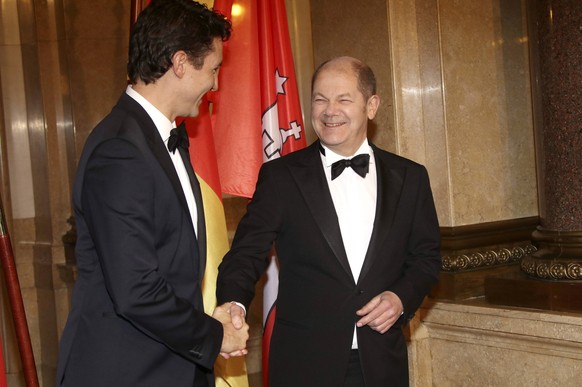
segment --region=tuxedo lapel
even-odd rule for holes
[[[130,112],[132,116],[136,118],[139,123],[139,128],[141,129],[152,152],[169,179],[173,188],[177,195],[180,202],[185,210],[188,211],[187,202],[176,171],[166,147],[155,125],[149,116],[139,103],[125,93],[124,92],[118,103],[122,109]]]
[[[183,209],[188,215],[188,219],[191,219],[186,198],[174,165],[169,154],[168,150],[152,120],[143,108],[132,98],[125,93],[123,93],[117,105],[123,110],[130,112],[133,117],[139,122],[139,127],[142,131],[149,147],[170,181],[173,188]],[[201,276],[205,266],[206,248],[205,229],[205,225],[200,187],[191,166],[189,156],[186,151],[185,154],[180,153],[189,176],[198,210],[198,233],[201,237],[197,238],[200,253],[201,271]]]
[[[197,239],[200,256],[200,268],[201,278],[203,277],[206,263],[206,236],[204,212],[202,196],[200,185],[193,169],[188,151],[178,146],[178,148],[190,180],[196,204],[198,221],[197,222]]]
[[[319,142],[315,142],[306,150],[307,154],[300,162],[290,165],[290,170],[296,181],[300,191],[315,221],[339,262],[345,271],[349,278],[353,278],[345,250],[342,238],[338,220],[324,172],[319,154]]]
[[[382,256],[382,252],[378,250],[383,246],[383,242],[389,233],[392,226],[403,185],[404,177],[404,170],[391,167],[382,155],[380,150],[374,146],[373,147],[376,166],[377,180],[377,198],[376,211],[373,229],[368,250],[362,268],[358,282],[365,277],[373,262],[377,257]]]

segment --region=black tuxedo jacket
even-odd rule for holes
[[[407,349],[401,328],[413,315],[437,279],[441,264],[439,227],[426,169],[419,164],[373,147],[377,173],[378,192],[374,228],[359,280],[353,278],[343,244],[338,221],[319,154],[319,142],[311,146],[265,164],[260,172],[255,193],[237,230],[232,247],[220,266],[217,294],[219,302],[238,301],[248,306],[254,294],[255,282],[265,270],[269,251],[274,241],[280,266],[277,311],[270,349],[269,369],[270,387],[293,386],[342,386],[345,377],[355,322],[359,319],[355,312],[372,298],[386,290],[393,291],[401,298],[405,313],[387,333],[380,334],[367,327],[357,328],[358,343],[366,385],[374,387],[408,385]]]
[[[77,230],[76,254],[78,274],[73,293],[72,308],[62,337],[57,374],[57,386],[193,386],[196,372],[204,373],[210,384],[214,383],[211,370],[222,343],[222,325],[203,312],[201,287],[206,255],[205,229],[200,189],[189,162],[187,151],[180,150],[190,176],[198,210],[198,240],[195,234],[185,197],[169,154],[152,120],[137,102],[124,93],[112,111],[90,134],[81,156],[73,190],[73,200]]]

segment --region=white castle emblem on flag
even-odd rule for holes
[[[293,136],[296,141],[301,138],[302,127],[295,120],[288,123],[286,128],[280,128],[278,116],[277,101],[276,101],[264,111],[262,117],[262,132],[263,154],[263,161],[268,161],[280,157],[283,146],[289,137]],[[277,95],[286,95],[283,85],[289,78],[280,75],[277,68],[275,74],[277,89]]]

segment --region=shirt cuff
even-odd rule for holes
[[[231,301],[231,303],[236,305],[242,308],[244,312],[244,316],[246,317],[247,312],[245,307],[244,305],[240,303],[235,301]]]

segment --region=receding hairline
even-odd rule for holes
[[[348,56],[341,56],[339,57],[332,58],[322,64],[321,67],[323,69],[327,67],[343,67],[348,66],[352,69],[355,69],[354,65],[366,65],[362,61],[356,58]]]
[[[364,95],[365,99],[367,99],[376,94],[376,80],[372,69],[364,62],[356,58],[348,56],[340,56],[329,59],[320,64],[315,71],[312,77],[311,86],[311,90],[313,94],[315,84],[321,72],[326,71],[336,71],[349,72],[355,76],[359,91]]]

